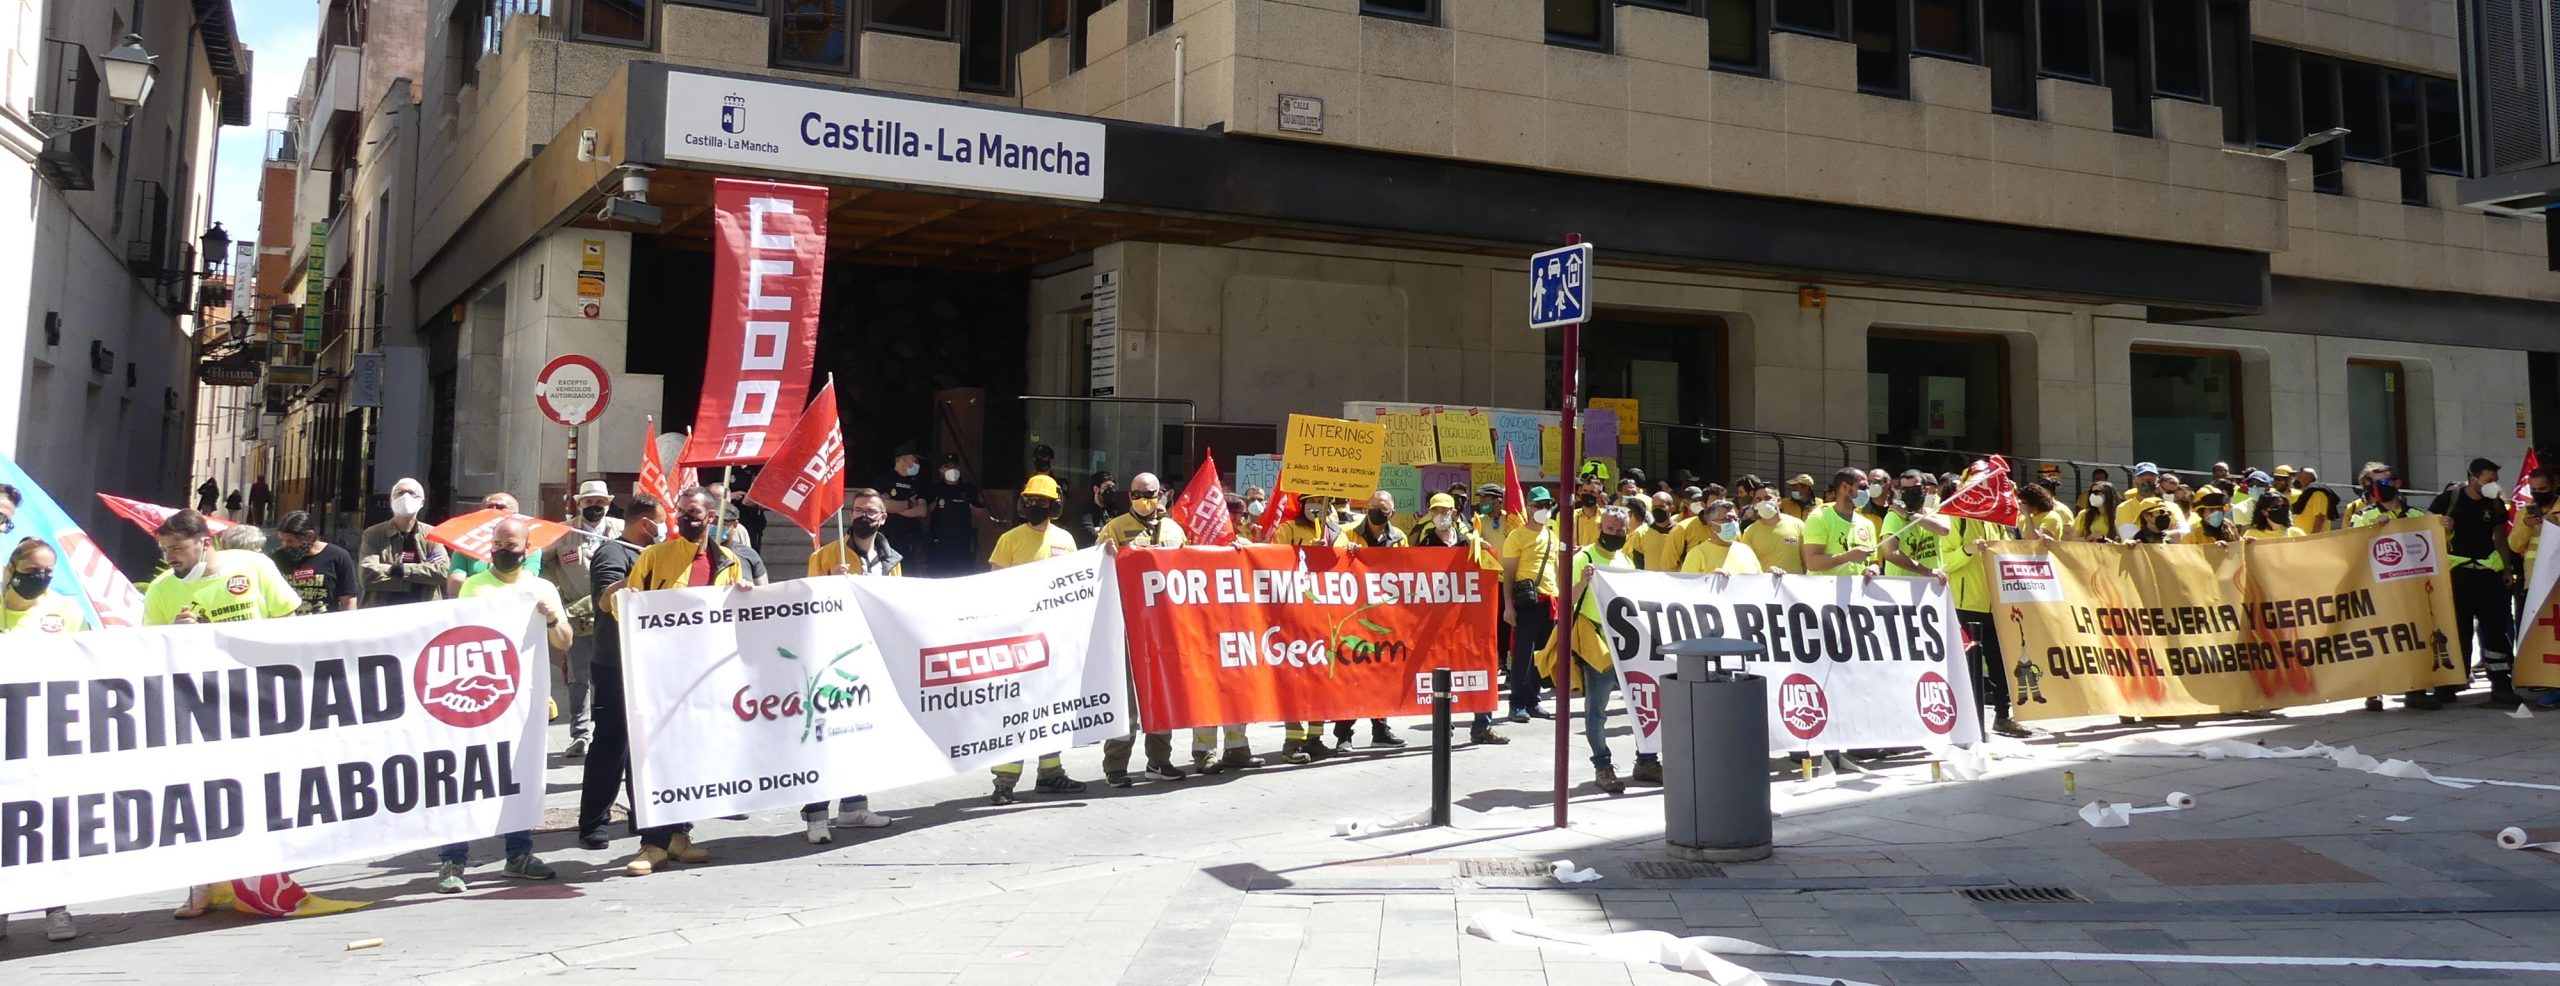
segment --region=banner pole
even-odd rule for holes
[[[1556,649],[1553,825],[1560,830],[1568,826],[1569,744],[1572,695],[1574,622],[1578,609],[1574,592],[1573,565],[1578,517],[1568,513],[1561,526],[1561,543],[1559,565],[1559,614],[1552,631]],[[1564,324],[1561,346],[1561,412],[1559,485],[1577,480],[1578,449],[1580,321]],[[1583,239],[1579,232],[1567,235],[1567,245],[1580,244]],[[1573,500],[1567,499],[1565,506],[1571,510]]]

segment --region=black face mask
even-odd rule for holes
[[[1907,511],[1919,511],[1925,502],[1925,490],[1917,487],[1900,490],[1900,498],[1901,504]]]
[[[581,515],[586,522],[591,523],[600,522],[607,515],[608,507],[600,505],[592,505],[582,508]]]
[[[1026,523],[1037,524],[1049,520],[1054,514],[1055,506],[1044,502],[1042,503],[1026,503],[1021,506],[1021,515]]]
[[[527,553],[521,550],[511,549],[494,549],[491,554],[490,562],[493,569],[502,572],[513,572],[522,568],[527,559]]]
[[[20,597],[30,599],[39,598],[48,591],[52,576],[50,572],[13,573],[9,583],[11,590]]]
[[[689,518],[679,516],[677,523],[678,534],[686,541],[701,542],[708,530],[708,520],[703,518]]]
[[[868,516],[856,516],[849,519],[847,525],[849,532],[862,537],[872,537],[878,530],[880,525],[878,520]]]
[[[1367,519],[1371,525],[1382,527],[1389,523],[1391,516],[1388,510],[1373,508],[1367,511]]]
[[[1614,553],[1623,549],[1627,539],[1624,534],[1614,535],[1603,533],[1597,539],[1597,544],[1605,551]]]
[[[1582,508],[1589,508],[1597,505],[1597,496],[1592,494],[1579,494],[1576,498],[1576,506]]]

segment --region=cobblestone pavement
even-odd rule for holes
[[[0,945],[0,980],[480,984],[534,977],[578,983],[796,979],[891,984],[1315,985],[1464,982],[1470,986],[1701,981],[1693,975],[1568,948],[1499,944],[1466,930],[1477,914],[1503,911],[1565,933],[1649,931],[1735,937],[1791,950],[1886,952],[1878,957],[1741,957],[1746,965],[1800,981],[1866,983],[2420,983],[2441,980],[2560,981],[2551,970],[2164,963],[2158,955],[2406,958],[2546,963],[2560,912],[2560,855],[2498,850],[2490,834],[2504,825],[2542,826],[2560,838],[2560,791],[2490,785],[2461,789],[2340,769],[2326,760],[2058,759],[2120,737],[2348,745],[2452,775],[2560,785],[2560,714],[2521,721],[2478,709],[2369,713],[2341,703],[2272,719],[2130,726],[2074,719],[2071,732],[1999,743],[1988,777],[1938,782],[1920,759],[1775,785],[1778,854],[1763,862],[1697,868],[1666,853],[1660,793],[1642,786],[1614,798],[1592,789],[1577,729],[1571,828],[1550,829],[1551,723],[1504,727],[1517,743],[1455,751],[1456,827],[1337,838],[1337,819],[1401,819],[1427,807],[1429,733],[1417,722],[1400,722],[1413,747],[1215,777],[987,806],[983,778],[963,777],[874,795],[898,825],[809,846],[790,811],[703,824],[697,834],[716,861],[637,879],[620,872],[634,841],[590,853],[559,831],[537,841],[562,878],[537,885],[498,877],[495,839],[481,843],[470,894],[436,896],[426,852],[304,871],[315,891],[376,902],[351,914],[277,922],[219,913],[188,923],[167,918],[177,892],[82,905],[80,940],[46,944],[34,915],[21,915]],[[2155,804],[2173,790],[2196,795],[2194,810],[2135,815],[2128,828],[2092,829],[2076,813],[2090,799]],[[576,765],[555,760],[548,779],[555,815],[575,797]],[[2054,887],[2077,899],[2053,903],[1970,898],[1965,894]],[[1564,857],[1601,872],[1598,882],[1564,885],[1547,868]],[[1094,779],[1098,750],[1070,754],[1070,769]],[[1277,750],[1277,728],[1255,729],[1256,750]],[[1612,726],[1620,757],[1630,744],[1622,715]],[[2034,955],[1950,958],[1948,952]]]

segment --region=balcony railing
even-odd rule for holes
[[[45,43],[44,56],[47,64],[44,91],[37,109],[65,116],[96,118],[99,112],[99,73],[85,45],[49,38]],[[59,188],[68,191],[93,189],[98,127],[92,126],[49,138],[38,156],[38,169]]]

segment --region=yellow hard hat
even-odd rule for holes
[[[1021,491],[1021,496],[1039,496],[1054,500],[1062,499],[1060,488],[1055,478],[1045,474],[1031,476]]]
[[[1458,507],[1456,500],[1448,494],[1442,493],[1432,495],[1428,503],[1428,509],[1447,509],[1454,510]]]

